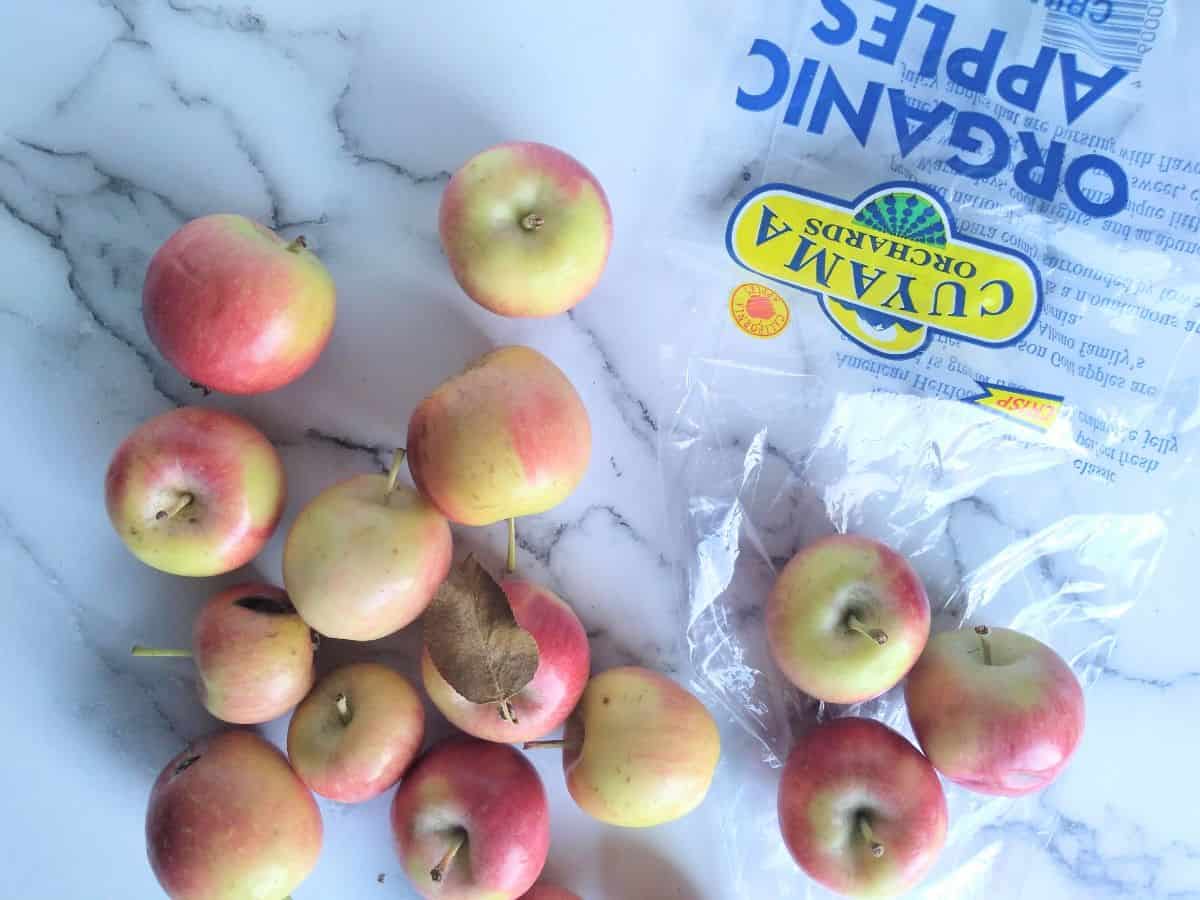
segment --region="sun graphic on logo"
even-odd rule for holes
[[[757,283],[746,283],[737,287],[730,296],[730,312],[734,322],[744,333],[756,338],[772,338],[782,333],[790,322],[790,310],[787,303],[779,293],[767,286]]]

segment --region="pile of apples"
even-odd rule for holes
[[[803,733],[784,765],[778,796],[778,815],[784,841],[799,866],[815,880],[837,893],[858,897],[897,896],[916,886],[932,868],[946,840],[949,810],[938,773],[954,784],[982,794],[1016,797],[1044,788],[1062,772],[1082,737],[1085,704],[1080,686],[1068,664],[1048,646],[1020,632],[981,625],[930,636],[930,606],[925,588],[907,560],[884,545],[858,535],[836,535],[802,549],[781,572],[766,603],[766,629],[772,657],[788,680],[812,697],[834,704],[854,704],[880,696],[903,681],[908,717],[924,754],[893,729],[871,719],[847,717],[828,720]]]
[[[579,900],[564,888],[536,884],[547,858],[551,832],[545,789],[521,749],[560,748],[567,789],[582,811],[611,826],[650,827],[681,818],[704,801],[720,757],[719,730],[704,704],[674,681],[646,668],[622,667],[591,676],[588,636],[569,604],[544,587],[516,577],[515,519],[553,509],[580,484],[591,455],[591,425],[580,397],[563,372],[531,347],[511,346],[491,351],[442,384],[416,407],[389,472],[358,475],[326,488],[299,513],[286,537],[280,586],[240,584],[212,596],[195,618],[191,649],[133,648],[134,655],[192,657],[207,711],[231,725],[255,725],[292,712],[284,755],[251,731],[232,729],[196,742],[167,763],[151,790],[146,822],[147,857],[162,887],[174,900],[283,900],[312,872],[324,830],[313,794],[352,804],[395,790],[390,819],[397,853],[416,892],[439,900]],[[939,775],[981,793],[1017,795],[1044,787],[1064,768],[1083,732],[1083,695],[1069,667],[1050,648],[1020,633],[980,627],[930,637],[930,607],[924,587],[906,559],[873,540],[842,534],[804,549],[784,568],[765,606],[772,657],[794,686],[828,703],[853,704],[887,692],[905,678],[909,717],[924,753],[878,721],[846,717],[816,725],[801,737],[783,769],[778,798],[782,837],[799,866],[819,883],[848,896],[883,896],[907,891],[929,871],[945,841],[948,813]],[[212,215],[187,223],[160,248],[149,265],[143,296],[146,330],[165,359],[204,390],[246,395],[280,388],[308,371],[331,338],[337,302],[333,280],[302,237],[289,241],[239,215]],[[148,420],[116,449],[104,485],[110,521],[131,552],[149,566],[181,576],[213,577],[257,557],[280,523],[286,496],[284,468],[270,441],[249,421],[214,409],[188,405]],[[570,309],[592,290],[606,264],[613,231],[608,200],[593,175],[569,155],[542,144],[512,143],[483,151],[453,176],[442,199],[439,230],[454,276],[470,298],[499,315],[543,318]],[[314,677],[318,637],[362,642],[381,638],[422,621],[421,682],[432,704],[463,733],[424,750],[424,704],[411,682],[388,666],[360,661]],[[471,557],[454,566],[451,525],[484,526],[506,521],[510,530],[507,570],[499,582]],[[399,480],[406,463],[415,488]]]
[[[312,872],[324,831],[313,793],[344,803],[360,803],[396,787],[390,820],[397,853],[416,891],[440,900],[568,900],[576,894],[536,882],[546,861],[551,835],[546,794],[536,770],[516,748],[560,747],[567,788],[580,807],[601,822],[630,827],[652,826],[681,817],[702,803],[720,757],[717,725],[698,699],[658,672],[627,666],[590,677],[589,638],[572,608],[547,588],[516,577],[515,519],[548,511],[574,492],[592,453],[589,418],[575,387],[549,359],[529,347],[509,346],[489,352],[432,392],[411,414],[406,444],[387,473],[364,473],[326,488],[300,511],[285,539],[281,587],[260,583],[239,584],[212,596],[195,618],[191,649],[133,648],[135,656],[190,656],[197,670],[201,703],[216,717],[235,726],[261,724],[292,711],[284,755],[252,731],[232,729],[192,744],[167,763],[151,790],[146,822],[147,856],[162,888],[175,900],[283,900]],[[212,215],[185,224],[152,257],[144,287],[144,320],[153,344],[184,376],[207,391],[246,395],[280,388],[309,370],[331,338],[337,300],[332,278],[302,238],[289,241],[239,215]],[[167,573],[201,578],[231,571],[257,557],[280,523],[286,492],[282,462],[269,440],[243,417],[189,405],[144,422],[117,449],[106,474],[106,502],[112,525],[135,557]],[[543,144],[501,144],[473,158],[450,180],[440,208],[440,235],[455,276],[467,294],[487,309],[509,316],[549,316],[569,309],[591,291],[606,264],[613,232],[608,201],[594,176],[569,155]],[[425,711],[417,690],[402,674],[378,663],[351,663],[316,679],[314,661],[320,638],[371,642],[424,620],[422,679],[430,700],[462,734],[424,751]],[[453,567],[451,524],[482,526],[509,521],[509,569],[499,583],[471,557]],[[399,479],[406,462],[415,488]]]

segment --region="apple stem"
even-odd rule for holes
[[[335,705],[340,720],[343,725],[349,724],[352,718],[352,714],[349,703],[348,697],[343,693],[338,693],[335,698]]]
[[[544,217],[539,214],[530,212],[521,221],[521,227],[527,231],[537,231],[544,225],[545,221]]]
[[[187,649],[163,648],[148,647],[140,645],[136,645],[131,648],[131,655],[138,657],[178,657],[185,658],[194,656],[192,651]]]
[[[549,740],[537,740],[524,742],[522,746],[524,750],[537,749],[560,749],[564,747],[567,742],[563,739],[553,739]]]
[[[886,645],[888,641],[888,635],[883,629],[868,629],[859,617],[855,614],[851,613],[846,620],[846,626],[850,631],[859,633],[873,641],[880,646]]]
[[[498,704],[498,710],[501,719],[511,724],[519,724],[519,721],[512,707],[509,699],[505,699]]]
[[[295,253],[307,248],[307,242],[304,236],[300,235],[290,242],[285,249],[289,252]]]
[[[466,834],[460,831],[453,839],[446,852],[434,868],[430,870],[430,876],[433,881],[439,883],[442,881],[448,868],[459,851],[465,842]]]
[[[517,551],[515,518],[511,516],[508,520],[508,542],[506,564],[506,573],[511,574],[516,572]]]
[[[192,503],[194,498],[191,493],[185,492],[178,496],[172,505],[165,509],[158,510],[155,515],[155,519],[160,521],[166,519],[173,518],[185,509],[188,505]]]
[[[386,496],[390,497],[395,489],[401,468],[406,457],[407,452],[405,448],[398,448],[395,452],[387,477],[387,483]]]
[[[990,644],[987,639],[991,632],[989,628],[981,625],[974,628],[975,632],[980,638],[984,665],[989,666],[993,665]]]
[[[885,846],[876,840],[872,829],[868,820],[864,815],[859,818],[859,831],[864,840],[868,842],[872,856],[878,859],[884,856],[885,852]]]

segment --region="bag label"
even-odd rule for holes
[[[995,348],[1016,344],[1034,327],[1044,302],[1041,276],[1033,262],[1023,253],[965,235],[959,230],[946,204],[930,188],[906,181],[879,185],[851,203],[786,184],[767,185],[747,195],[732,213],[727,230],[727,250],[736,263],[759,276],[812,294],[835,327],[850,340],[874,354],[895,359],[915,357],[928,348],[935,335]]]

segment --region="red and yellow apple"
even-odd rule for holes
[[[549,590],[525,580],[507,578],[501,584],[519,626],[531,634],[538,647],[538,667],[531,681],[509,701],[516,720],[509,721],[500,717],[494,704],[475,704],[463,697],[441,676],[427,650],[423,654],[421,667],[424,686],[434,704],[451,723],[468,734],[490,741],[516,743],[537,739],[560,727],[577,704],[588,680],[590,660],[588,641],[584,627],[569,605]]]
[[[720,755],[720,737],[714,719],[699,700],[672,680],[652,670],[629,666],[610,670],[591,678],[577,707],[567,721],[563,746],[563,766],[569,793],[582,810],[603,823],[627,827],[650,827],[678,819],[698,807],[708,792]]]
[[[231,414],[199,407],[183,407],[154,417],[135,430],[117,450],[107,470],[105,489],[107,510],[114,528],[134,556],[153,567],[175,575],[210,576],[234,570],[255,558],[272,535],[282,513],[286,490],[281,460],[269,440],[249,422]]]
[[[892,897],[910,890],[928,873],[945,843],[948,815],[946,800],[938,776],[926,758],[902,736],[878,722],[858,717],[823,722],[801,737],[784,766],[778,795],[778,814],[784,841],[797,864],[811,877],[834,892],[853,897]]]
[[[1070,668],[1054,650],[1030,636],[1012,630],[982,626],[935,635],[908,677],[905,694],[910,720],[919,743],[933,764],[946,778],[970,790],[992,795],[1019,796],[1046,787],[1062,772],[1077,747],[1084,731],[1085,709],[1081,686]]]
[[[809,695],[826,702],[849,704],[871,699],[895,686],[914,664],[929,638],[930,607],[924,586],[907,561],[888,547],[867,538],[850,535],[838,535],[818,541],[799,552],[781,572],[767,601],[766,631],[773,658],[790,682]]]
[[[513,747],[470,739],[452,739],[437,745],[420,758],[400,784],[392,804],[391,817],[397,852],[415,889],[422,897],[439,900],[516,900],[534,884],[544,867],[549,845],[549,814],[544,788],[533,766]]]
[[[409,423],[407,448],[410,471],[419,490],[452,521],[468,525],[486,525],[508,518],[541,513],[564,501],[582,480],[589,461],[591,448],[590,422],[580,397],[564,374],[548,359],[530,347],[509,346],[490,352],[436,389],[416,408]]]
[[[452,178],[442,198],[439,226],[441,240],[456,280],[471,299],[495,313],[516,317],[541,317],[555,315],[573,307],[595,287],[606,264],[612,240],[612,217],[607,198],[596,178],[572,156],[540,143],[505,143],[482,152],[467,162]]]
[[[192,656],[199,674],[201,700],[208,711],[221,720],[234,724],[257,724],[267,722],[291,710],[308,692],[314,680],[314,648],[311,630],[292,606],[285,592],[268,584],[252,583],[230,587],[211,598],[200,611],[193,626],[192,651],[133,647],[134,656]]]
[[[453,546],[448,521],[417,492],[382,475],[367,474],[352,477],[327,489],[305,506],[291,527],[284,547],[283,568],[285,586],[302,617],[320,634],[335,638],[364,641],[382,638],[408,625],[426,609],[449,570]]]
[[[145,828],[149,862],[163,890],[173,900],[227,900],[231,898],[283,898],[289,895],[313,870],[322,844],[322,822],[315,801],[276,748],[249,731],[228,731],[193,744],[170,761],[155,782],[150,795]]]
[[[308,788],[321,795],[343,803],[358,803],[379,795],[396,783],[418,753],[424,734],[424,708],[416,691],[406,678],[384,665],[364,662],[347,665],[326,674],[292,715],[287,734],[287,752],[293,768]]]
[[[313,365],[330,338],[335,316],[335,289],[329,273],[300,237],[290,242],[254,221],[238,215],[220,214],[194,219],[172,234],[150,261],[143,292],[143,315],[148,334],[163,356],[188,379],[210,389],[232,394],[250,394],[273,390],[295,380]]]

